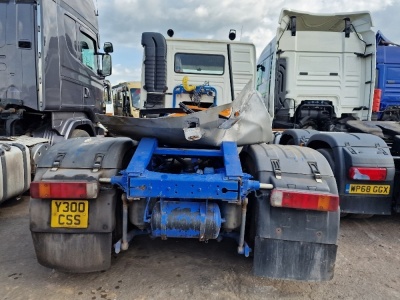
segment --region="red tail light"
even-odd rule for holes
[[[380,89],[375,89],[374,91],[373,102],[372,111],[375,112],[379,112],[380,110],[380,106],[382,94],[382,90]]]
[[[338,195],[333,194],[329,193],[325,193],[309,191],[305,191],[285,189],[274,189],[271,193],[271,205],[275,207],[284,207],[291,208],[312,210],[325,211],[337,211],[339,207],[339,199]]]
[[[349,170],[349,179],[360,180],[378,181],[382,181],[386,180],[387,170],[386,168],[375,168],[355,167],[351,167]]]
[[[97,198],[98,192],[98,182],[76,181],[63,182],[49,181],[41,181],[39,182],[32,182],[30,186],[30,194],[32,198],[53,199],[92,199]]]

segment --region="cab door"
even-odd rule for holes
[[[98,74],[98,36],[96,27],[81,20],[80,15],[85,13],[94,15],[94,11],[87,9],[82,5],[88,1],[79,2],[75,1],[69,2],[62,1],[42,0],[41,5],[42,17],[42,32],[43,48],[42,52],[43,80],[43,109],[55,111],[72,111],[101,112],[101,108],[103,88],[103,79]]]

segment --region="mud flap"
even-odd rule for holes
[[[88,223],[86,228],[51,227],[52,221],[52,199],[46,199],[30,198],[30,228],[37,258],[41,265],[66,272],[83,273],[106,270],[110,268],[113,236],[118,226],[118,220],[116,212],[120,198],[120,192],[108,183],[100,184],[98,197],[94,199],[88,199]],[[116,175],[120,169],[125,168],[131,157],[131,153],[134,149],[133,141],[126,138],[78,138],[59,143],[51,147],[45,157],[39,161],[35,181],[49,180],[56,181],[81,180],[95,180],[99,182],[99,178],[109,178]]]
[[[66,272],[83,273],[106,270],[111,266],[111,251],[112,245],[111,233],[72,234],[58,233],[44,233],[32,232],[33,241],[38,261],[42,265],[50,268],[54,268],[60,271]]]
[[[337,238],[339,222],[339,212],[330,213],[315,211],[297,210],[272,207],[269,202],[269,193],[263,195],[259,195],[254,199],[256,206],[256,233],[254,247],[254,254],[253,271],[254,275],[278,279],[309,281],[326,281],[333,279],[336,258],[337,246]]]
[[[268,277],[278,279],[282,279],[316,281],[325,281],[333,279],[335,262],[336,258],[337,246],[333,245],[307,242],[289,241],[256,237],[255,242],[254,264],[253,271],[256,276]]]
[[[339,210],[331,212],[279,207],[273,207],[270,202],[270,191],[265,191],[249,194],[249,207],[252,218],[248,225],[255,228],[248,231],[248,241],[253,247],[254,258],[253,271],[255,275],[265,277],[277,279],[312,281],[325,281],[333,278],[336,257],[339,226]],[[267,145],[260,144],[251,146],[243,150],[241,154],[243,159],[249,163],[245,164],[251,167],[250,173],[264,183],[270,183],[277,188],[289,188],[295,190],[310,190],[326,192],[337,194],[337,189],[334,177],[327,161],[315,150],[303,147],[293,146]],[[310,169],[309,162],[314,162],[319,171],[318,176]],[[273,163],[279,160],[279,164]]]
[[[53,228],[49,227],[51,220],[51,200],[47,199],[31,199],[30,204],[30,227],[35,250],[38,261],[41,265],[66,272],[82,273],[106,270],[110,267],[111,262],[112,240],[112,233],[115,227],[115,209],[118,199],[118,193],[113,189],[102,190],[98,198],[89,201],[89,223],[88,228],[79,229],[67,228]]]

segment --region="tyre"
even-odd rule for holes
[[[384,114],[382,117],[382,121],[399,121],[398,115]]]
[[[326,148],[322,148],[318,149],[315,149],[324,156],[328,162],[335,176],[335,162],[333,157],[333,153],[332,149]]]
[[[333,172],[335,173],[335,164],[333,156],[333,152],[332,149],[325,148],[317,149],[317,151],[321,153],[327,160]],[[373,216],[373,214],[355,214],[341,213],[340,216],[342,218],[348,216],[352,217],[350,218],[364,219],[369,218]]]
[[[250,246],[250,248],[254,249],[255,240],[256,232],[256,209],[255,192],[248,194],[249,202],[247,208],[246,220],[245,235],[245,239],[246,243]],[[253,177],[257,176],[254,162],[248,154],[244,153],[241,156],[243,171],[247,173],[252,175]],[[251,252],[250,255],[253,256],[253,252]]]
[[[69,137],[69,139],[83,137],[90,137],[89,133],[83,130],[79,129],[74,129]]]
[[[320,152],[326,159],[328,162],[335,176],[335,162],[333,157],[333,153],[332,149],[324,148],[319,148],[321,149],[316,149],[316,151]],[[343,218],[348,216],[350,214],[346,213],[340,213],[340,218]]]
[[[286,145],[295,145],[294,139],[292,138],[291,138],[287,140]]]

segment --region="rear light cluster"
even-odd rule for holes
[[[97,198],[98,192],[99,187],[97,182],[77,181],[60,182],[52,181],[43,181],[37,182],[31,182],[30,189],[30,194],[32,198],[53,199],[92,199]]]
[[[277,207],[283,207],[301,209],[309,210],[328,211],[337,211],[339,207],[339,199],[338,195],[327,193],[316,192],[310,191],[305,191],[285,189],[274,189],[271,193],[270,201],[272,206]]]
[[[351,167],[349,170],[349,178],[351,179],[358,180],[379,181],[385,181],[386,179],[387,173],[387,169],[385,168],[378,168],[358,167]]]

